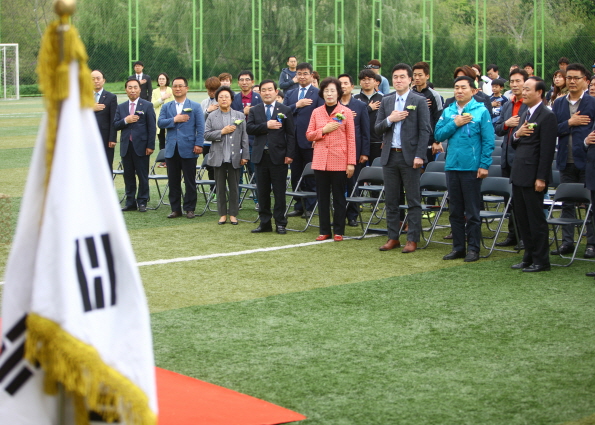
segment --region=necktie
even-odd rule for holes
[[[97,104],[99,101],[99,93],[97,92],[95,94],[95,98]]]
[[[299,99],[298,100],[304,99],[305,95],[306,88],[301,88],[300,91]]]
[[[397,108],[400,112],[402,110],[401,103],[403,101],[402,97],[399,96],[397,100],[399,102]]]
[[[266,105],[266,113],[267,121],[272,119],[272,115],[271,110],[272,105]]]
[[[134,115],[135,111],[135,103],[131,102],[130,101],[129,111],[130,115]],[[132,141],[132,131],[130,134],[129,140]]]
[[[137,79],[140,83],[141,77],[142,74],[137,74]]]

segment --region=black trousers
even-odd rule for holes
[[[259,215],[261,226],[269,226],[273,216],[277,226],[287,226],[287,220],[285,216],[286,202],[285,191],[288,168],[286,164],[277,165],[272,163],[268,150],[265,150],[259,164],[255,164],[256,171],[256,184],[259,197]],[[271,213],[271,186],[274,197],[274,209]]]
[[[114,168],[113,167],[114,154],[115,148],[109,148],[106,143],[106,145],[104,145],[110,174],[112,173]]]
[[[296,145],[295,156],[291,166],[291,182],[293,190],[295,190],[299,180],[307,163],[312,162],[313,156],[313,149],[303,149],[297,146]],[[304,211],[302,210],[312,211],[316,202],[310,198],[305,199],[304,204],[306,205],[302,205],[302,200],[297,198],[293,208],[297,211]],[[315,178],[309,177],[302,182],[302,190],[309,191],[316,191],[316,185]]]
[[[549,256],[549,232],[545,214],[543,208],[544,192],[536,192],[534,187],[522,187],[513,185],[514,210],[520,234],[525,247],[525,251],[523,261],[541,266],[550,265]]]
[[[181,198],[181,186],[182,172],[184,178],[185,186],[184,203],[183,207],[184,211],[194,211],[196,206],[197,197],[196,186],[196,170],[197,158],[182,158],[179,154],[177,144],[172,158],[166,158],[167,171],[169,188],[169,200],[172,211],[182,211]]]
[[[516,239],[515,227],[516,223],[515,222],[516,218],[515,216],[515,220],[509,219],[508,224],[508,229],[510,237],[512,237]],[[511,170],[511,168],[505,167],[507,168],[502,168],[502,177],[510,178]],[[514,196],[513,196],[511,202],[511,206],[513,212],[514,210]]]
[[[330,206],[330,197],[332,191],[334,212],[333,217],[333,229],[335,235],[344,235],[346,214],[346,209],[345,188],[347,177],[345,171],[324,171],[314,170],[316,180],[320,230],[321,235],[331,235]]]
[[[158,137],[159,145],[159,149],[161,150],[165,149],[166,135],[166,129],[160,128],[162,129],[159,129]]]
[[[149,197],[149,186],[148,182],[149,166],[149,155],[138,156],[135,152],[131,142],[126,153],[122,159],[124,174],[126,201],[126,207],[141,205],[146,205]],[[138,178],[138,195],[135,174]]]

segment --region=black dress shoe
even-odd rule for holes
[[[496,243],[495,246],[501,247],[514,246],[517,244],[517,239],[514,237],[508,236],[504,241]]]
[[[138,210],[139,208],[139,212],[147,212],[147,208],[146,205],[141,205],[143,204],[139,205]]]
[[[349,219],[351,220],[348,220],[348,225],[351,227],[357,227],[358,225],[358,224],[357,220],[353,219]]]
[[[285,226],[276,226],[276,232],[279,234],[283,234],[281,235],[287,234],[287,231]]]
[[[304,211],[301,217],[301,218],[306,219],[310,218],[312,214],[312,211],[306,211],[308,210]]]
[[[562,244],[559,248],[550,252],[551,255],[563,255],[571,253],[574,251],[574,245],[568,244]]]
[[[257,233],[272,232],[272,227],[269,222],[269,224],[267,225],[260,225],[256,228],[251,230],[251,233]]]
[[[586,275],[588,277],[595,277],[595,272],[587,272]]]
[[[595,258],[595,247],[592,245],[587,245],[587,246],[584,253],[584,258]]]
[[[466,255],[464,251],[457,251],[453,250],[448,254],[443,257],[443,260],[452,260],[460,258],[464,258]]]
[[[465,256],[464,262],[474,262],[479,260],[479,252],[478,252],[470,250],[466,253],[468,254]]]
[[[518,244],[514,246],[514,249],[517,250],[523,250],[525,249],[524,244],[524,243],[521,239]]]
[[[287,214],[287,217],[300,217],[305,212],[302,210],[295,210]]]
[[[166,217],[169,218],[175,218],[183,216],[181,211],[173,211]]]
[[[522,261],[519,263],[515,264],[511,266],[511,270],[512,269],[518,270],[527,268],[531,266],[532,264],[533,263]]]
[[[524,272],[536,272],[549,271],[551,270],[551,266],[549,264],[543,265],[538,265],[534,264],[530,266],[523,269],[521,270]]]
[[[137,206],[135,205],[129,205],[131,206],[126,206],[120,210],[124,211],[122,212],[131,211],[135,211],[137,210]]]
[[[442,238],[444,239],[453,239],[452,232],[447,235]]]

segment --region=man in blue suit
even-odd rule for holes
[[[359,173],[366,163],[370,154],[370,130],[369,115],[367,109],[367,105],[363,102],[352,97],[352,91],[354,88],[353,78],[348,74],[341,74],[338,78],[341,83],[341,87],[343,91],[343,95],[340,100],[341,104],[348,107],[352,112],[354,117],[356,144],[356,156],[357,164],[352,177],[348,179],[347,188],[347,193],[351,196],[353,189],[356,184]],[[350,203],[347,207],[347,220],[349,226],[354,227],[358,226],[357,218],[359,213],[357,205]]]
[[[298,79],[299,88],[289,91],[284,98],[284,104],[290,107],[293,115],[295,127],[297,145],[294,160],[291,165],[291,177],[292,187],[294,191],[307,163],[312,162],[313,154],[312,144],[306,139],[306,133],[313,110],[320,106],[324,105],[323,99],[318,96],[318,89],[312,85],[313,75],[313,69],[311,64],[303,62],[297,65],[296,71],[296,75]],[[310,198],[306,198],[303,206],[299,198],[294,205],[294,211],[287,215],[288,217],[301,216],[306,219],[311,214],[315,204],[315,200]],[[303,183],[302,189],[308,191],[315,191],[315,182],[314,178],[306,178]]]
[[[568,95],[556,99],[552,108],[558,123],[558,146],[556,159],[561,183],[585,183],[585,168],[587,160],[587,155],[583,142],[590,132],[595,118],[595,98],[588,95],[585,91],[588,85],[587,69],[581,64],[575,63],[567,65],[566,76],[566,85],[568,89]],[[559,249],[551,252],[552,255],[567,254],[574,251],[574,226],[570,225],[562,227],[563,242]],[[587,226],[587,244],[584,254],[584,258],[595,258],[595,237],[592,226]],[[575,206],[571,203],[566,203],[562,208],[561,218],[575,218]]]
[[[184,202],[183,207],[188,219],[194,218],[197,198],[195,174],[198,155],[202,153],[202,148],[204,141],[204,120],[201,105],[196,102],[187,99],[188,85],[187,79],[183,77],[176,77],[171,84],[174,97],[174,101],[165,104],[161,110],[158,122],[159,127],[167,129],[166,142],[166,159],[169,189],[169,199],[172,211],[167,218],[174,218],[182,216],[181,193],[181,176],[183,172],[185,187]]]
[[[146,212],[146,206],[149,196],[148,174],[149,170],[149,159],[155,148],[156,124],[156,118],[152,103],[139,98],[141,91],[140,83],[134,79],[126,81],[125,87],[129,100],[118,105],[114,119],[114,128],[121,131],[120,144],[120,150],[124,171],[126,198],[126,203],[122,211],[130,211],[137,210],[137,205],[140,212]],[[139,178],[138,195],[136,194],[137,190],[135,174]]]

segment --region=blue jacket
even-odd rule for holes
[[[344,105],[357,114],[354,118],[356,142],[356,161],[358,161],[361,155],[370,156],[370,122],[366,103],[352,97],[348,105]]]
[[[159,127],[167,129],[166,138],[166,158],[171,158],[174,156],[176,144],[181,158],[195,158],[199,156],[193,152],[195,146],[203,146],[204,142],[204,119],[201,105],[186,98],[182,109],[193,109],[190,111],[181,113],[191,116],[187,122],[179,123],[174,123],[174,117],[177,115],[176,104],[175,100],[171,102],[166,103],[162,106],[158,121]]]
[[[284,68],[281,72],[279,79],[279,87],[285,94],[289,91],[299,87],[299,84],[293,82],[293,79],[296,75],[297,71],[292,71],[288,68]]]
[[[318,96],[319,90],[315,87],[311,85],[305,94],[305,98],[313,99],[313,101],[310,105],[300,108],[295,107],[298,100],[301,87],[290,91],[286,93],[283,103],[291,108],[294,120],[296,135],[296,141],[299,148],[304,149],[312,149],[312,143],[306,139],[306,131],[309,125],[311,116],[314,110],[318,107],[324,105],[324,100]]]
[[[575,166],[581,170],[585,170],[586,160],[586,153],[584,145],[584,140],[592,130],[593,123],[595,122],[595,98],[585,93],[582,98],[578,110],[581,115],[587,115],[591,120],[590,124],[579,126],[569,126],[568,121],[570,117],[569,103],[566,96],[560,97],[555,100],[552,110],[556,116],[558,123],[558,128],[557,132],[558,138],[558,149],[556,159],[558,170],[565,170],[568,157],[568,140],[570,135],[572,135],[572,153]]]
[[[495,137],[490,115],[487,109],[483,104],[472,99],[464,108],[463,113],[470,113],[473,117],[472,122],[457,128],[453,118],[458,114],[457,103],[453,102],[443,112],[435,128],[435,139],[440,142],[449,139],[448,143],[445,170],[450,171],[477,171],[479,167],[487,170],[492,163],[491,155],[494,149]]]

